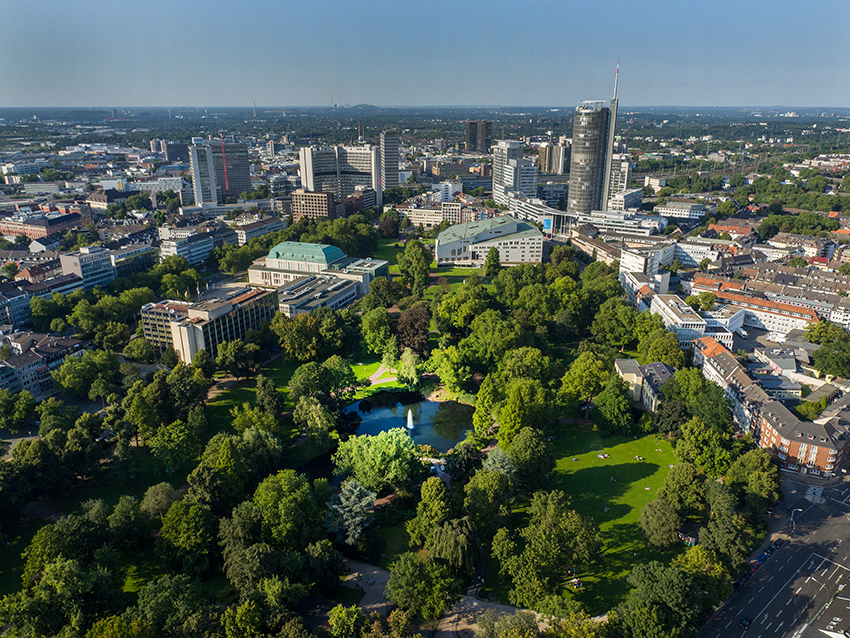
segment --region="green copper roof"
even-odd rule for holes
[[[322,244],[299,242],[290,242],[288,241],[279,243],[271,249],[268,255],[268,259],[275,259],[310,262],[327,265],[346,257],[342,250],[335,246]]]

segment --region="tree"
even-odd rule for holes
[[[820,372],[829,375],[844,377],[850,376],[850,341],[835,342],[828,343],[817,350],[812,354],[813,366]]]
[[[589,400],[601,391],[609,375],[604,361],[596,354],[592,352],[583,352],[572,363],[562,379],[562,395],[567,402],[572,402],[580,399]]]
[[[543,488],[548,482],[549,473],[555,469],[555,459],[550,449],[551,447],[540,430],[527,427],[520,430],[507,452],[515,470],[514,475],[523,489],[530,493]]]
[[[212,379],[216,371],[216,364],[209,354],[206,349],[202,349],[197,352],[192,361],[192,367],[197,370],[200,370],[204,377],[208,379]]]
[[[152,344],[146,339],[141,337],[131,340],[124,348],[123,353],[126,358],[135,361],[146,363],[153,361],[154,357],[154,350]]]
[[[404,252],[398,255],[398,264],[403,286],[410,287],[413,295],[421,298],[426,288],[430,272],[431,255],[421,242],[417,239],[413,239],[406,242]]]
[[[256,367],[260,349],[256,344],[250,343],[246,343],[240,340],[219,343],[216,361],[216,365],[221,369],[238,379],[246,376]]]
[[[137,500],[129,496],[121,496],[108,518],[108,523],[114,539],[120,545],[131,548],[135,548],[143,544],[144,540],[150,536],[150,531],[145,517]]]
[[[450,498],[445,485],[442,480],[436,477],[430,477],[422,485],[420,497],[420,501],[417,506],[416,517],[406,523],[406,529],[410,537],[410,546],[422,545],[427,540],[434,530],[448,519],[450,512]]]
[[[185,501],[178,501],[173,503],[164,517],[158,541],[159,553],[167,563],[185,573],[198,576],[206,572],[212,564],[212,555],[215,550],[216,529],[218,521],[206,506]]]
[[[367,489],[378,492],[385,487],[397,487],[403,485],[410,477],[415,467],[415,445],[405,429],[401,428],[393,428],[374,436],[366,435],[352,437],[347,441],[341,442],[333,458],[336,474],[349,473]]]
[[[698,589],[702,594],[702,601],[701,606],[705,609],[713,607],[730,597],[733,591],[730,576],[715,553],[700,545],[695,545],[687,549],[684,554],[680,554],[674,558],[672,565],[687,574],[694,579]]]
[[[776,503],[782,496],[780,485],[781,481],[778,468],[767,450],[760,448],[755,450],[751,450],[738,457],[730,467],[726,475],[726,480],[725,484],[742,505],[746,504],[753,513],[760,513],[766,505]]]
[[[616,372],[612,372],[609,377],[604,389],[597,396],[594,403],[594,409],[595,419],[606,433],[629,433],[634,425],[632,416],[631,403],[628,393],[628,386],[625,382]]]
[[[405,385],[409,391],[414,391],[418,389],[421,379],[421,373],[419,369],[421,365],[419,357],[411,348],[405,348],[400,359],[397,374],[399,382]]]
[[[653,424],[660,434],[674,436],[678,436],[681,426],[688,421],[689,414],[684,402],[680,400],[669,400],[663,402],[656,413],[653,418]]]
[[[658,498],[667,502],[677,515],[681,516],[693,512],[702,512],[705,508],[705,475],[694,465],[690,463],[680,463],[673,466],[668,473],[664,484],[658,491]]]
[[[427,540],[425,547],[432,559],[437,562],[445,565],[456,578],[463,580],[468,580],[474,576],[482,556],[480,541],[473,525],[468,517],[450,520],[434,530]]]
[[[483,453],[479,450],[479,446],[473,441],[469,440],[465,440],[455,446],[448,457],[446,468],[453,480],[466,481],[476,471],[480,468],[484,459]]]
[[[148,488],[140,505],[140,509],[151,519],[158,517],[162,518],[179,496],[169,483],[163,482],[155,485]]]
[[[512,444],[514,437],[524,428],[546,429],[551,425],[552,415],[551,407],[553,403],[551,393],[538,381],[530,379],[519,379],[510,384],[507,390],[507,398],[503,408],[499,411],[499,427],[497,435],[500,446],[507,450]]]
[[[642,509],[639,524],[641,529],[650,545],[660,548],[668,547],[678,541],[678,531],[680,523],[675,511],[665,500],[658,498],[645,505]]]
[[[366,624],[366,620],[362,609],[356,605],[347,608],[340,604],[331,609],[328,616],[328,624],[330,628],[330,633],[333,638],[360,638],[361,632]]]
[[[607,300],[601,305],[593,320],[591,331],[597,341],[614,346],[623,346],[633,340],[635,322],[637,314],[630,304],[618,297],[614,297]]]
[[[601,538],[598,528],[590,519],[582,516],[570,508],[569,498],[561,491],[541,492],[536,493],[531,499],[528,525],[519,531],[518,537],[505,528],[499,529],[492,543],[492,554],[500,563],[500,573],[510,575],[513,587],[509,594],[511,603],[518,606],[532,607],[548,596],[556,593],[563,579],[565,565],[585,565],[600,552]]]
[[[676,369],[684,367],[684,355],[682,351],[676,334],[663,329],[659,329],[654,331],[639,343],[638,349],[642,359],[648,362],[662,362]]]
[[[325,523],[328,531],[336,534],[341,541],[350,546],[356,546],[363,538],[364,532],[370,521],[369,514],[375,502],[376,494],[366,489],[353,479],[344,482],[339,493],[332,498],[328,505],[328,510]]]
[[[731,465],[732,459],[728,446],[729,442],[727,437],[715,427],[708,425],[698,417],[694,417],[682,426],[681,435],[677,442],[675,450],[677,457],[682,461],[692,463],[703,471],[710,477],[715,478],[724,475]]]
[[[503,472],[478,470],[464,487],[464,510],[473,522],[480,536],[485,540],[490,540],[503,519],[507,516],[512,499],[511,478]]]
[[[160,356],[160,361],[162,365],[168,368],[173,368],[177,365],[180,360],[176,352],[172,347],[167,347],[169,348],[164,349]]]
[[[481,442],[488,440],[491,435],[491,431],[493,424],[492,412],[495,405],[496,395],[496,389],[493,375],[488,374],[483,381],[476,397],[475,410],[473,417],[473,426],[476,439]]]
[[[428,311],[422,304],[417,304],[402,312],[397,322],[398,347],[402,349],[409,348],[422,357],[426,357],[428,353],[428,336],[430,329],[430,316]]]
[[[262,518],[262,530],[261,537],[285,551],[301,551],[309,544],[319,540],[329,498],[327,482],[323,480],[316,480],[311,487],[307,478],[291,470],[284,470],[265,478],[260,484],[255,492],[252,500]]]
[[[290,361],[303,362],[311,361],[317,358],[321,339],[319,332],[320,322],[317,316],[312,313],[301,314],[293,318],[289,318],[281,313],[277,313],[270,324],[271,329],[278,336],[285,358]],[[373,287],[375,282],[371,282]]]
[[[299,400],[293,414],[293,419],[305,435],[312,437],[324,450],[330,443],[330,434],[336,427],[335,419],[328,407],[323,404],[316,398],[312,396],[302,395]]]
[[[52,372],[53,379],[66,393],[78,398],[87,398],[92,387],[97,379],[101,379],[108,384],[112,384],[118,379],[119,365],[114,353],[110,351],[92,350],[87,350],[80,356],[68,356],[60,367]]]
[[[499,257],[499,249],[496,247],[492,247],[488,252],[484,264],[485,277],[486,276],[491,278],[496,276],[501,268],[501,265]]]
[[[711,262],[710,258],[707,257],[702,259],[699,263],[699,267],[701,271],[706,271]]]
[[[187,460],[194,446],[187,428],[184,422],[178,420],[160,428],[149,442],[149,446],[154,457],[166,472],[174,472]]]
[[[385,307],[379,306],[363,314],[361,325],[363,338],[368,349],[373,353],[377,355],[381,355],[390,336],[391,332],[391,324],[390,317]]]
[[[438,619],[450,605],[455,597],[456,584],[446,567],[432,561],[421,561],[414,553],[403,553],[390,566],[390,576],[384,593],[392,603],[403,609],[427,619]]]
[[[649,563],[637,565],[629,576],[628,581],[633,588],[624,604],[611,614],[614,635],[630,638],[688,638],[694,635],[694,630],[700,621],[700,596],[696,584],[690,576],[677,568],[665,566],[655,560]]]
[[[274,385],[273,381],[264,375],[261,374],[257,376],[256,387],[256,406],[265,413],[270,415],[277,421],[281,419],[283,415],[285,402],[284,398]]]

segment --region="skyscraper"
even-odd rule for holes
[[[575,111],[570,168],[570,179],[567,204],[567,213],[589,214],[592,210],[606,210],[611,176],[611,164],[617,108],[617,80],[615,80],[614,96],[610,103],[610,107],[605,107],[602,101],[586,101],[579,104]]]
[[[250,164],[248,158],[248,149],[247,144],[212,139],[210,144],[215,170],[216,182],[221,191],[221,198],[233,197],[237,198],[244,192],[253,191],[250,176]]]
[[[300,166],[299,171],[303,187],[309,191],[320,191],[333,193],[339,201],[355,192],[355,187],[359,185],[372,187],[378,196],[378,208],[382,206],[382,190],[379,183],[381,172],[378,146],[366,145],[362,146],[302,147],[299,152]]]
[[[394,133],[384,131],[380,135],[380,159],[381,189],[384,191],[399,186],[399,136]]]
[[[189,146],[190,167],[195,201],[196,205],[207,204],[217,204],[219,197],[215,174],[212,151],[209,145],[200,143]]]
[[[487,153],[491,147],[491,143],[492,122],[486,121],[467,121],[466,140],[466,150]]]
[[[508,192],[514,192],[529,197],[536,197],[538,171],[533,162],[523,158],[523,146],[520,141],[500,140],[492,147],[493,161],[493,198],[497,204],[508,205]]]

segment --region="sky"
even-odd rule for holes
[[[620,58],[620,107],[659,105],[708,106],[850,106],[850,0],[821,0],[815,3],[786,0],[164,0],[41,0],[6,3],[0,14],[0,106],[251,106],[327,106],[333,103],[390,106],[448,105],[573,106],[579,101],[611,98],[616,62]]]

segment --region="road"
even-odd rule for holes
[[[818,635],[809,626],[837,592],[850,582],[850,483],[846,482],[834,488],[814,487],[792,483],[785,479],[786,500],[781,504],[786,524],[782,536],[788,539],[744,585],[707,623],[700,632],[700,638],[722,638],[730,636],[806,638],[810,635]],[[739,623],[747,616],[753,620],[748,631],[741,630]],[[790,518],[793,513],[793,526]]]

